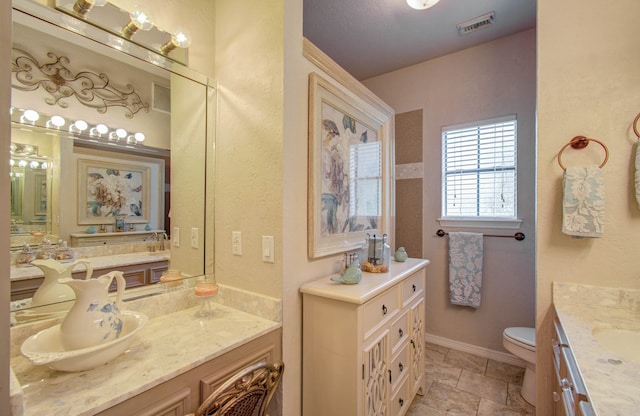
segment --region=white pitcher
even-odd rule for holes
[[[61,324],[60,329],[61,341],[66,350],[72,350],[84,348],[115,340],[120,336],[123,324],[120,311],[122,295],[126,285],[123,272],[113,271],[97,278],[84,280],[68,278],[59,280],[60,283],[70,286],[75,293],[77,300]],[[110,299],[108,290],[114,277],[117,282],[117,292],[115,302]]]
[[[37,306],[53,304],[76,299],[74,291],[69,286],[60,284],[58,280],[66,278],[72,278],[72,270],[77,264],[85,264],[87,278],[91,277],[93,270],[90,262],[86,260],[79,260],[69,264],[64,264],[52,259],[47,259],[43,260],[35,260],[30,263],[42,270],[44,276],[44,280],[34,294],[31,301],[31,306]],[[68,306],[61,305],[66,308]]]

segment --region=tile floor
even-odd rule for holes
[[[525,369],[511,365],[433,344],[427,342],[425,351],[426,389],[424,396],[417,395],[406,416],[520,416],[535,415],[535,408],[526,402],[519,393]]]

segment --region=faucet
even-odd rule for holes
[[[165,250],[165,241],[168,242],[168,236],[166,232],[163,232],[160,236],[160,250],[163,251]]]
[[[153,232],[152,236],[151,243],[149,246],[149,251],[151,252],[155,252],[156,250],[156,243],[158,240],[158,234],[157,232]]]

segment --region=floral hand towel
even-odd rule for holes
[[[636,145],[635,166],[635,192],[636,200],[638,204],[639,209],[640,207],[640,139],[639,141]]]
[[[481,297],[483,253],[483,235],[477,233],[449,232],[449,270],[450,302],[455,305],[469,306],[475,308],[480,307]]]
[[[597,165],[583,167],[570,167],[565,170],[563,185],[563,219],[562,232],[568,235],[580,237],[601,237],[604,230],[605,198],[604,178],[601,170]]]

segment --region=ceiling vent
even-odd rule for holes
[[[495,12],[493,11],[477,17],[458,24],[457,23],[457,27],[459,35],[465,35],[480,29],[485,28],[491,25],[495,22]]]

